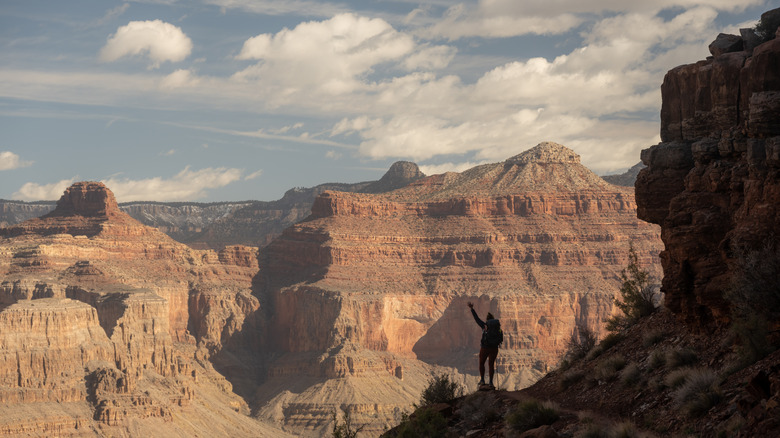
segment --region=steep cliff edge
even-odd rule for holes
[[[658,228],[637,219],[632,190],[608,184],[581,165],[575,152],[555,143],[543,143],[504,162],[480,166],[459,174],[451,173],[423,178],[403,188],[380,195],[326,191],[315,199],[311,216],[287,229],[261,253],[260,273],[256,279],[264,337],[263,351],[279,357],[266,366],[267,381],[257,389],[257,414],[275,420],[298,433],[315,433],[328,422],[329,406],[340,405],[352,410],[358,422],[369,422],[373,432],[395,422],[399,412],[417,400],[433,369],[447,369],[472,387],[476,380],[480,332],[465,304],[472,300],[482,318],[489,311],[501,320],[506,338],[497,363],[502,388],[525,387],[555,366],[575,326],[587,326],[598,332],[612,312],[612,299],[620,286],[620,272],[627,263],[629,242],[633,242],[645,267],[657,273],[656,255],[661,248]]]
[[[747,51],[713,52],[715,56],[696,63],[677,67],[667,73],[662,86],[661,143],[642,152],[642,161],[648,166],[637,176],[636,191],[639,218],[661,225],[665,250],[660,254],[664,272],[663,289],[667,307],[690,322],[702,325],[712,321],[727,322],[730,308],[722,294],[733,276],[738,253],[757,249],[766,244],[778,245],[780,222],[780,119],[780,40],[776,38]]]
[[[206,360],[259,304],[251,294],[252,277],[257,271],[256,248],[229,247],[219,253],[192,250],[153,228],[142,225],[119,210],[111,191],[98,182],[75,183],[65,192],[52,213],[0,230],[0,397],[4,402],[0,410],[0,435],[69,436],[96,434],[190,436],[197,434],[252,436],[263,435],[276,436],[279,431],[248,418],[246,404],[231,391],[231,386]],[[209,311],[190,311],[189,302],[201,302]]]

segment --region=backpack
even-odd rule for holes
[[[500,326],[500,321],[497,319],[486,320],[486,328],[483,334],[482,340],[485,345],[489,347],[498,347],[503,341],[503,333]]]

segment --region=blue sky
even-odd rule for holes
[[[539,0],[427,1],[391,0],[346,1],[154,0],[131,2],[3,0],[0,13],[0,199],[53,200],[74,180],[103,180],[122,202],[139,200],[190,201],[274,200],[291,187],[378,179],[397,160],[416,161],[428,175],[503,160],[544,141],[555,141],[574,149],[588,167],[601,174],[622,171],[639,161],[639,151],[659,141],[660,84],[667,69],[708,57],[707,46],[719,32],[737,33],[740,27],[752,27],[762,12],[777,6],[762,0],[631,0]]]

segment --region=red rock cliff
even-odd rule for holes
[[[777,240],[780,226],[780,72],[780,37],[753,48],[752,53],[741,51],[728,53],[712,52],[717,56],[669,70],[662,85],[661,136],[663,142],[642,152],[642,160],[648,167],[641,172],[635,184],[639,218],[661,225],[665,250],[660,254],[664,272],[663,289],[667,307],[689,321],[704,324],[713,320],[727,321],[729,308],[722,295],[734,270],[734,251],[741,248],[756,249],[768,235]]]
[[[657,272],[656,255],[661,248],[658,228],[637,219],[632,190],[608,184],[580,164],[577,154],[558,144],[544,143],[504,162],[480,166],[459,174],[452,173],[424,178],[406,187],[381,195],[327,192],[316,198],[310,217],[284,231],[263,253],[258,283],[267,336],[264,350],[282,357],[268,365],[269,380],[258,393],[264,393],[284,381],[297,386],[301,380],[330,379],[297,396],[261,401],[265,405],[277,403],[296,406],[283,420],[289,427],[308,427],[328,420],[320,413],[323,403],[366,404],[356,408],[366,415],[357,421],[386,422],[387,413],[416,401],[432,366],[445,367],[462,376],[476,375],[480,333],[465,304],[472,300],[482,319],[489,310],[501,321],[506,338],[497,364],[504,388],[522,387],[536,380],[557,362],[575,325],[586,325],[598,331],[612,311],[612,299],[620,285],[619,272],[626,266],[629,243],[634,242],[643,265]],[[365,379],[359,386],[377,387],[374,394],[355,399],[350,384]]]

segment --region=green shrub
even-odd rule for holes
[[[692,416],[700,416],[706,413],[711,408],[719,403],[722,398],[722,393],[719,387],[719,378],[716,373],[709,369],[696,369],[689,372],[685,381],[674,394],[674,400],[676,405]]]
[[[401,423],[395,430],[395,437],[400,438],[447,438],[447,424],[446,420],[441,413],[430,408],[426,408],[418,411],[414,416],[404,416]]]
[[[536,428],[545,425],[550,425],[556,422],[560,417],[558,409],[555,405],[549,402],[540,402],[536,400],[528,400],[530,401],[520,402],[517,407],[506,416],[507,425],[513,429],[521,432]]]
[[[423,406],[439,403],[445,403],[450,401],[463,395],[463,387],[459,384],[451,380],[449,375],[444,374],[434,376],[428,381],[428,385],[423,392],[421,396],[420,405]]]
[[[656,301],[658,285],[651,277],[649,272],[640,268],[638,264],[638,257],[632,243],[629,249],[629,264],[621,273],[622,284],[620,290],[620,298],[615,297],[614,303],[621,311],[623,315],[617,315],[608,319],[606,325],[607,330],[613,333],[623,331],[634,324],[641,318],[652,314],[656,309]]]

